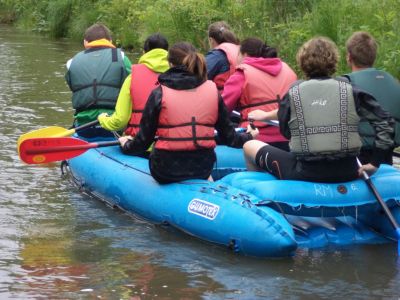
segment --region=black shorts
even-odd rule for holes
[[[321,182],[341,182],[353,180],[358,178],[358,169],[357,162],[355,157],[344,158],[332,160],[308,161],[299,161],[293,153],[284,151],[270,145],[266,145],[259,150],[256,155],[255,160],[257,166],[265,170],[280,179],[299,180]]]

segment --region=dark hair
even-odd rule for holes
[[[336,71],[337,64],[339,60],[339,54],[338,49],[336,45],[333,41],[326,37],[315,37],[303,44],[299,49],[297,53],[296,58],[298,64],[304,73],[306,77],[311,78],[325,76],[332,76]]]
[[[110,41],[112,40],[111,33],[109,29],[104,25],[100,23],[97,23],[87,28],[84,34],[84,38],[87,42],[91,42],[95,40],[102,39],[106,39]]]
[[[160,33],[156,33],[156,34],[151,35],[145,40],[143,48],[145,52],[147,52],[154,49],[159,48],[163,49],[168,51],[168,47],[169,47],[167,39],[161,34]]]
[[[261,40],[257,38],[247,38],[241,42],[240,51],[242,54],[246,54],[251,57],[276,58],[278,55],[277,50],[274,48],[267,45]]]
[[[169,50],[168,55],[168,59],[169,63],[175,66],[181,66],[179,65],[185,66],[187,70],[191,73],[196,75],[203,80],[207,80],[207,73],[205,59],[203,55],[197,52],[196,48],[191,44],[187,42],[180,42],[173,45]]]
[[[208,29],[208,36],[213,39],[219,44],[226,42],[235,44],[239,45],[239,41],[233,32],[230,31],[230,27],[227,23],[223,21],[219,21],[211,24]]]
[[[347,40],[346,45],[346,49],[352,60],[355,66],[360,67],[372,67],[375,61],[378,47],[376,42],[374,38],[367,32],[356,32]]]

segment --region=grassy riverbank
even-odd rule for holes
[[[378,41],[380,46],[376,66],[385,69],[400,79],[400,0],[220,0],[94,0],[90,1],[78,0],[1,0],[0,5],[0,20],[14,24],[25,29],[49,35],[55,38],[66,37],[81,40],[85,28],[97,21],[103,22],[113,31],[114,39],[120,46],[138,52],[143,41],[148,34],[159,31],[166,35],[171,43],[184,40],[192,42],[204,51],[208,48],[206,33],[208,25],[217,20],[226,20],[240,38],[251,36],[260,37],[279,49],[281,57],[295,67],[295,54],[299,46],[310,37],[317,35],[328,36],[337,43],[341,50],[342,58],[338,73],[342,74],[348,72],[344,59],[344,43],[353,31],[364,30],[371,32]]]

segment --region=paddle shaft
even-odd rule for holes
[[[384,201],[379,194],[376,188],[368,174],[364,171],[362,171],[362,173],[363,177],[372,193],[373,193],[376,199],[385,213],[389,220],[395,230],[396,230],[398,234],[400,230],[400,228],[396,220],[393,216],[391,212]],[[357,162],[359,167],[363,166],[362,165],[359,159],[357,157]]]
[[[89,122],[80,126],[73,128],[76,132],[77,131],[91,127],[98,124],[99,122],[98,120],[94,120],[94,121]]]
[[[78,131],[88,128],[89,128],[98,124],[99,122],[98,120],[94,120],[94,121],[89,122],[80,126],[73,128],[70,129],[63,132],[56,136],[57,137],[65,137],[73,134]]]

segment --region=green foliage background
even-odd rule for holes
[[[49,35],[55,38],[66,37],[81,40],[85,29],[92,24],[99,21],[107,25],[113,32],[114,42],[123,47],[139,53],[143,42],[147,35],[156,32],[160,32],[167,36],[171,44],[177,41],[190,41],[204,52],[208,49],[206,29],[210,23],[220,20],[226,20],[240,39],[254,35],[263,39],[270,45],[277,47],[282,58],[297,70],[295,55],[299,46],[308,39],[316,35],[328,36],[339,45],[342,57],[338,72],[340,74],[348,72],[344,57],[344,44],[353,31],[368,30],[379,42],[379,50],[376,67],[384,69],[400,79],[400,0],[230,0],[46,0],[0,0],[0,18],[2,22],[13,23],[20,27]]]

